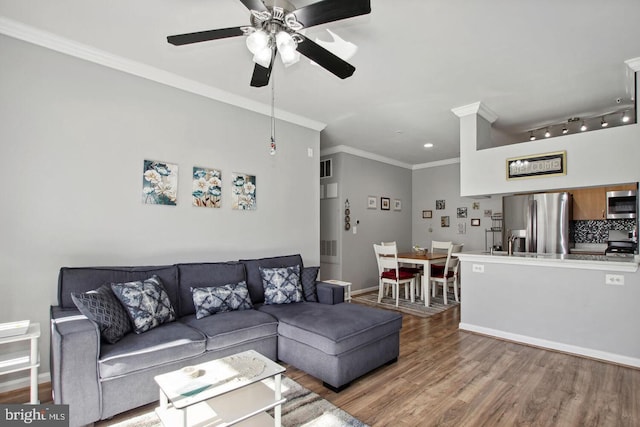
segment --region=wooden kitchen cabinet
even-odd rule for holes
[[[595,187],[591,188],[574,189],[570,191],[573,196],[573,220],[600,220],[605,219],[606,213],[606,191],[605,187]]]
[[[569,191],[573,196],[573,220],[599,220],[606,219],[606,192],[611,191],[628,191],[637,189],[637,184],[628,184],[612,186],[583,188],[570,190]]]

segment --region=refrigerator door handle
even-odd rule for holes
[[[537,201],[532,199],[529,203],[527,229],[528,244],[526,250],[529,252],[537,252]]]

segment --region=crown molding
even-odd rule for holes
[[[81,59],[152,81],[227,104],[268,116],[271,115],[271,106],[189,79],[180,76],[176,74],[110,53],[21,23],[4,17],[0,17],[0,33],[4,35]],[[275,115],[278,119],[320,132],[327,124],[276,108]]]
[[[638,58],[633,58],[625,61],[625,63],[629,68],[635,72],[639,72],[640,70],[640,57],[636,57]]]
[[[497,114],[490,109],[484,104],[481,102],[475,102],[477,103],[470,104],[463,106],[454,108],[451,110],[454,114],[460,118],[466,116],[474,114],[478,114],[490,123],[494,123],[498,118]]]
[[[425,169],[442,166],[461,163],[460,162],[460,158],[459,157],[437,161],[419,164],[414,165],[412,166],[412,170],[418,170]]]
[[[345,145],[337,145],[321,150],[320,155],[321,157],[339,153],[345,153],[372,160],[412,170],[416,170],[429,168],[447,165],[460,163],[460,158],[454,158],[420,164],[413,165],[402,162],[383,156],[372,153]]]
[[[372,160],[377,161],[391,165],[400,167],[408,169],[412,169],[412,165],[393,159],[348,146],[344,145],[339,145],[326,148],[321,150],[320,155],[323,156],[339,153],[345,153]]]

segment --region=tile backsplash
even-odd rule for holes
[[[632,231],[636,225],[636,219],[620,219],[618,220],[590,220],[570,221],[570,232],[574,242],[577,243],[606,243],[608,239],[608,234],[609,230],[621,230]]]

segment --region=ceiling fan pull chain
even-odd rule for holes
[[[271,130],[270,153],[271,155],[275,155],[276,153],[275,125],[275,76],[272,76],[271,81]]]

